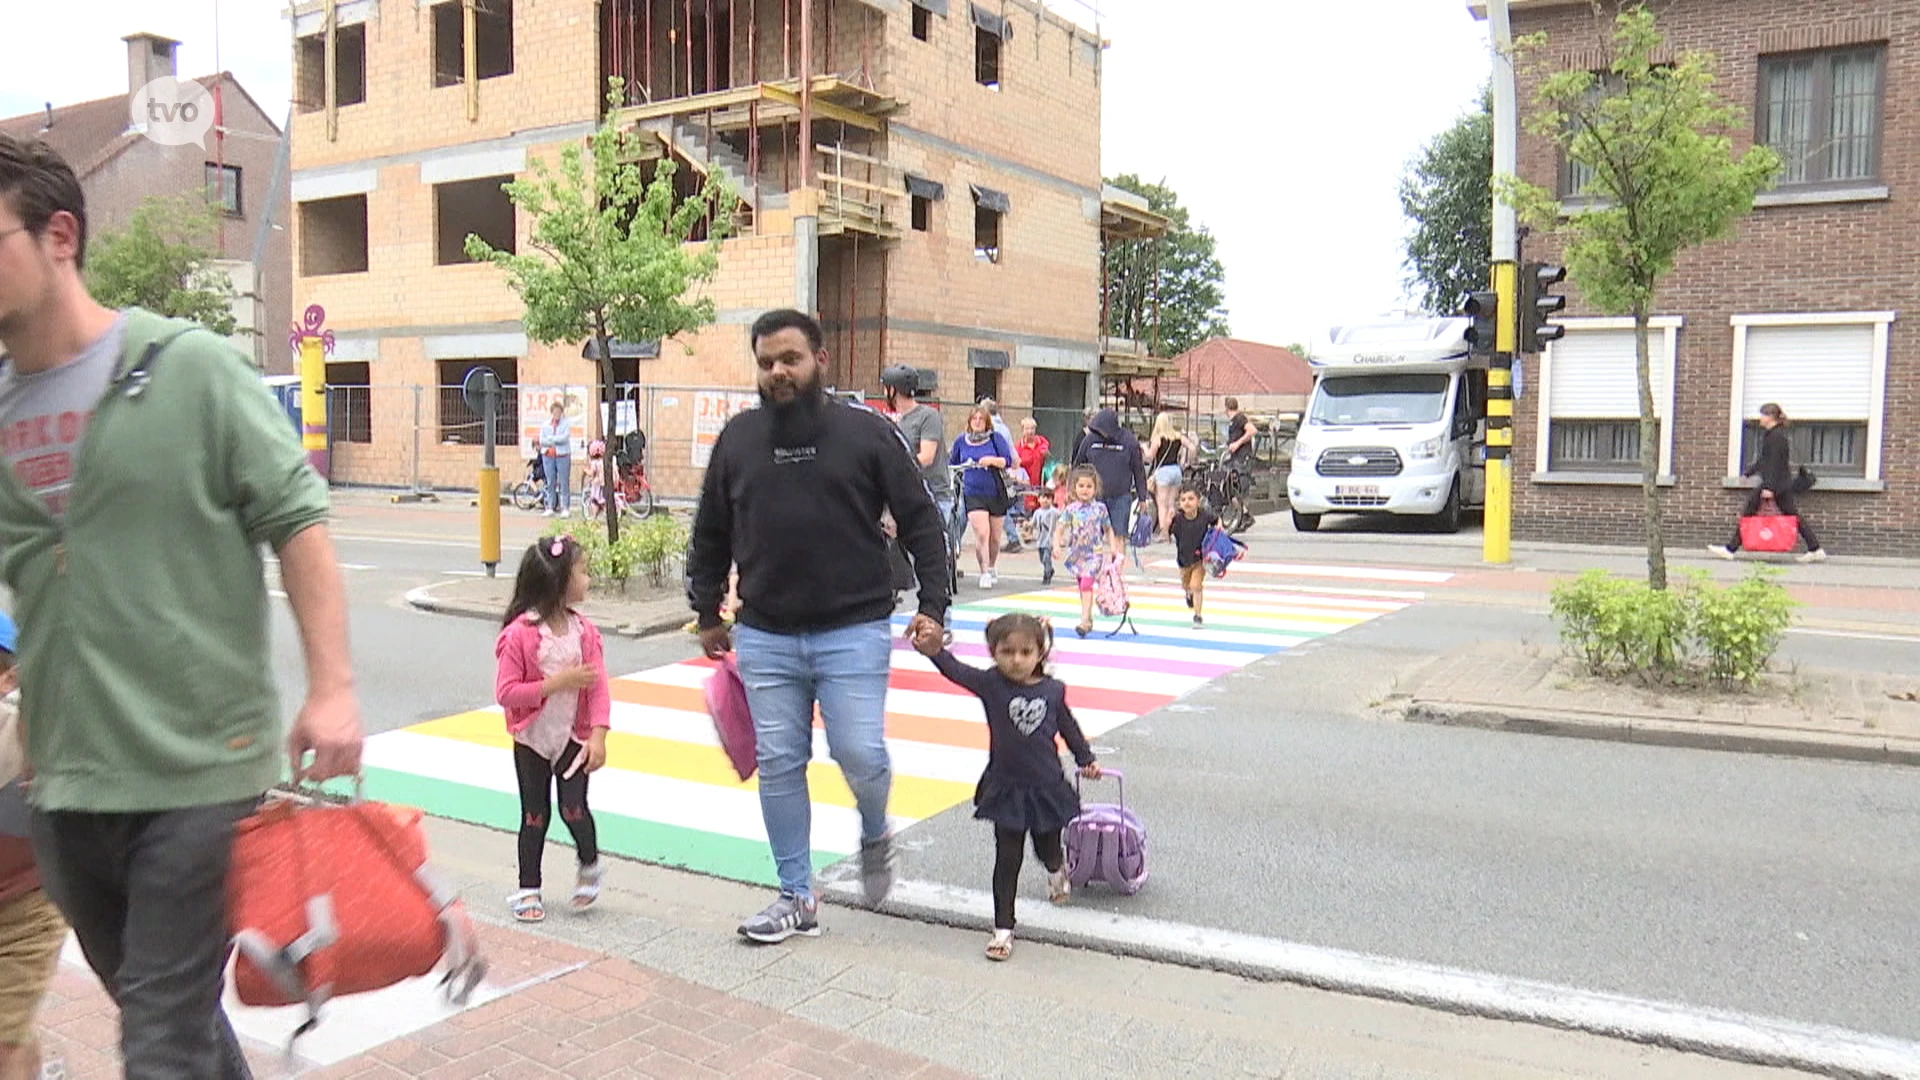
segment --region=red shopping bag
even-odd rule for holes
[[[722,747],[739,778],[744,781],[750,778],[757,768],[757,742],[743,681],[739,675],[733,653],[728,653],[707,679],[704,690],[706,702]]]
[[[1772,499],[1765,499],[1758,513],[1740,518],[1739,527],[1742,547],[1748,551],[1782,553],[1794,550],[1798,535],[1798,515],[1781,514]]]

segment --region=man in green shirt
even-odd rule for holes
[[[251,1075],[219,1003],[228,948],[224,897],[233,828],[281,775],[279,712],[271,666],[262,547],[274,549],[305,649],[307,697],[285,745],[296,777],[320,779],[357,773],[363,739],[348,657],[345,597],[326,524],[327,493],[281,412],[244,357],[206,330],[133,308],[116,313],[92,300],[82,280],[87,224],[83,194],[71,168],[43,143],[0,136],[0,579],[14,594],[34,851],[47,893],[71,923],[89,963],[120,1007],[123,1068],[128,1080],[207,1080]]]

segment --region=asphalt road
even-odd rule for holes
[[[1910,1037],[1920,1036],[1920,935],[1911,900],[1920,888],[1920,771],[1418,726],[1356,717],[1366,701],[1390,691],[1392,669],[1443,643],[1494,630],[1478,620],[1526,619],[1526,615],[1427,603],[1259,664],[1109,735],[1103,758],[1128,769],[1130,799],[1149,826],[1153,879],[1137,897],[1076,896],[1100,909],[1700,1006],[1713,1006]],[[909,876],[984,890],[992,856],[985,829],[960,808],[911,829]]]
[[[1920,935],[1911,900],[1920,890],[1920,771],[1411,726],[1360,717],[1366,706],[1393,691],[1395,670],[1471,637],[1550,644],[1551,628],[1542,615],[1524,610],[1435,600],[1258,664],[1107,736],[1102,758],[1129,769],[1131,797],[1152,832],[1153,882],[1135,898],[1076,897],[1076,905],[1646,997],[1920,1038]],[[415,613],[400,598],[407,588],[475,570],[473,547],[444,516],[419,527],[343,522],[335,527],[350,592],[355,670],[372,732],[469,709],[490,696],[494,628],[486,622]],[[961,808],[922,823],[903,836],[906,876],[985,890],[992,856],[985,829]],[[1819,666],[1914,670],[1920,643],[1796,635],[1785,658]],[[692,656],[694,641],[676,634],[648,641],[609,640],[611,668],[628,672]],[[289,715],[298,706],[301,678],[295,627],[279,604],[275,655]],[[530,532],[536,523],[510,518],[509,551]],[[1308,557],[1262,549],[1260,558]]]

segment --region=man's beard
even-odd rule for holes
[[[817,370],[812,379],[806,382],[794,382],[794,396],[784,401],[777,400],[765,385],[758,387],[762,405],[771,410],[776,443],[788,445],[810,440],[817,429],[819,414],[825,403],[824,373]]]

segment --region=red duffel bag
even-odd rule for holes
[[[1798,539],[1798,515],[1781,514],[1772,498],[1763,499],[1758,513],[1740,518],[1739,527],[1742,548],[1749,551],[1783,553],[1792,551]]]

